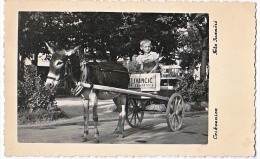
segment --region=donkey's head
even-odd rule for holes
[[[59,50],[55,49],[55,47],[54,46],[49,44],[45,42],[46,45],[49,51],[52,55],[52,57],[50,61],[50,67],[49,71],[45,85],[48,89],[53,90],[55,89],[59,81],[60,77],[61,69],[64,68],[66,61],[68,58],[70,56],[75,53],[79,46],[76,47],[72,49],[67,50],[63,49]]]

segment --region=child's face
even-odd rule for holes
[[[149,53],[151,50],[151,43],[143,43],[145,44],[141,45],[141,50],[145,53]]]

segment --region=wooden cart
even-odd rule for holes
[[[162,111],[166,113],[166,121],[170,130],[173,131],[178,131],[181,127],[183,122],[185,111],[185,106],[184,101],[180,93],[177,93],[176,90],[178,87],[178,83],[180,79],[176,77],[163,77],[158,73],[153,73],[149,74],[131,74],[129,89],[122,89],[118,88],[99,85],[92,85],[85,83],[80,84],[85,87],[90,88],[107,91],[121,93],[127,95],[126,110],[127,115],[126,120],[129,125],[134,128],[141,126],[144,118],[144,111],[151,111],[150,109],[148,110],[147,107],[157,102],[164,104],[167,109]]]

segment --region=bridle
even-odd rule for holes
[[[52,79],[50,80],[57,81],[59,85],[60,82],[62,82],[68,79],[69,78],[73,77],[73,73],[77,72],[75,71],[73,72],[69,71],[69,73],[67,73],[67,76],[61,79],[56,80],[58,79],[55,78],[50,76],[47,76],[47,79]],[[69,69],[71,69],[71,63],[69,58],[65,60],[66,62],[65,67],[69,67]],[[64,68],[65,70],[67,69],[65,68]]]
[[[50,79],[56,81],[61,81],[56,79],[56,78],[49,76],[47,76],[47,79]]]

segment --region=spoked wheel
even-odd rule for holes
[[[127,116],[126,120],[129,125],[134,128],[139,127],[141,124],[143,120],[144,114],[143,108],[145,107],[144,104],[145,103],[141,100],[132,99],[128,99],[128,109]]]
[[[173,131],[177,131],[181,128],[183,121],[185,112],[184,103],[182,96],[178,93],[174,93],[170,98],[168,102],[166,113],[166,120],[169,128]]]

